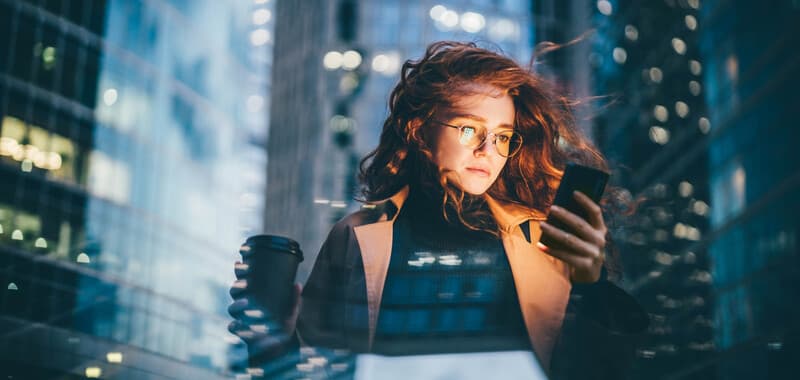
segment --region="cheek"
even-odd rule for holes
[[[494,161],[493,162],[493,166],[494,172],[499,174],[505,166],[507,164],[508,158],[499,157]]]
[[[437,141],[432,148],[433,159],[434,163],[441,169],[455,169],[460,158],[460,154],[463,154],[464,149],[459,145],[454,146],[445,142],[439,142]]]

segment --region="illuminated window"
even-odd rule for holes
[[[90,155],[89,160],[88,185],[89,191],[100,197],[106,198],[124,204],[128,202],[130,198],[130,170],[124,162],[113,159],[104,153],[99,151],[93,151]]]
[[[50,168],[49,175],[55,178],[64,180],[75,183],[77,178],[75,168],[75,161],[77,150],[75,145],[70,139],[54,134],[51,137],[51,143],[50,147],[51,153],[48,159]]]

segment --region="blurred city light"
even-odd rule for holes
[[[701,92],[701,86],[699,82],[693,80],[689,82],[689,90],[691,94],[695,96],[699,96]]]
[[[710,130],[710,123],[709,119],[705,117],[701,117],[698,121],[698,126],[702,133],[708,133]]]
[[[110,363],[122,363],[123,359],[123,354],[120,352],[108,352],[106,356],[107,361]]]
[[[347,50],[342,56],[342,67],[346,70],[353,70],[359,67],[362,61],[361,55],[357,51],[351,50]]]
[[[684,19],[687,28],[692,31],[696,30],[697,26],[697,19],[692,15],[686,15]]]
[[[43,65],[46,70],[50,70],[54,67],[56,59],[56,50],[53,46],[49,46],[43,49],[42,56]]]
[[[689,67],[690,71],[693,75],[697,76],[701,75],[702,71],[702,67],[700,62],[696,60],[690,60],[689,63]]]
[[[619,64],[623,64],[626,62],[627,58],[627,53],[624,48],[619,47],[615,47],[617,48],[614,48],[612,54],[614,61],[618,63]]]
[[[663,123],[667,121],[669,116],[669,114],[667,108],[662,105],[656,105],[653,109],[653,114],[655,118],[659,121]]]
[[[253,24],[258,26],[263,25],[270,21],[272,15],[270,10],[266,9],[259,9],[254,11],[252,17]]]
[[[612,14],[613,8],[612,10],[612,5],[609,1],[605,0],[600,0],[598,1],[597,2],[597,8],[601,14],[608,16]]]
[[[652,141],[658,144],[663,145],[669,142],[670,136],[669,131],[659,126],[651,126],[649,132],[649,136]]]
[[[476,33],[482,30],[485,26],[486,22],[484,16],[478,13],[472,12],[465,12],[461,17],[461,21],[460,23],[463,30],[470,33]]]
[[[648,72],[650,80],[655,83],[659,83],[662,81],[663,77],[663,73],[661,69],[657,67],[652,67]]]
[[[360,82],[357,74],[351,72],[346,74],[341,77],[339,84],[339,89],[342,94],[349,94],[353,92],[358,86]]]
[[[342,66],[343,62],[343,56],[341,52],[335,51],[330,51],[324,55],[323,60],[323,64],[326,70],[334,70],[338,69]]]
[[[379,54],[378,57],[385,57],[378,60],[377,67],[374,59],[373,62],[373,69],[379,72],[385,76],[392,77],[396,76],[399,72],[402,64],[402,60],[399,51],[389,51],[382,54]]]
[[[490,26],[488,32],[489,36],[492,40],[499,41],[509,40],[517,37],[519,33],[518,26],[513,20],[502,18],[490,23]]]
[[[638,30],[635,26],[631,25],[626,25],[625,28],[625,35],[627,39],[634,42],[638,40]]]
[[[110,106],[114,105],[116,102],[118,98],[118,93],[116,89],[112,88],[110,88],[103,92],[103,100],[105,104],[105,105]]]
[[[676,113],[679,117],[684,118],[688,115],[689,111],[689,107],[688,106],[685,102],[681,101],[677,101],[675,104],[675,109]]]
[[[439,21],[447,10],[447,8],[441,5],[434,5],[429,11],[429,17],[435,21]]]
[[[437,25],[441,25],[441,29],[449,30],[457,26],[459,22],[459,17],[458,13],[452,10],[445,10],[437,21],[438,21]]]
[[[77,263],[84,264],[89,264],[91,260],[90,259],[90,258],[86,253],[82,252],[81,253],[77,255],[76,260]]]
[[[266,44],[271,41],[271,36],[269,31],[265,29],[257,29],[252,31],[250,35],[250,41],[252,45],[257,47],[262,46]]]
[[[99,378],[102,374],[102,369],[98,367],[87,367],[85,370],[85,376],[88,378]]]
[[[686,53],[687,48],[685,43],[682,39],[678,38],[673,38],[671,41],[672,46],[676,53],[683,55]]]
[[[693,192],[693,188],[692,184],[686,181],[681,181],[679,184],[678,188],[680,196],[681,196],[685,198],[691,196]]]
[[[700,200],[698,200],[692,203],[692,211],[698,215],[703,216],[707,215],[709,208],[709,206],[704,202]]]

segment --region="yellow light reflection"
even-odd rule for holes
[[[106,358],[109,363],[122,363],[123,359],[123,354],[120,352],[111,352],[107,353]]]
[[[88,378],[99,378],[102,374],[102,369],[98,367],[87,367],[85,370],[85,376]]]

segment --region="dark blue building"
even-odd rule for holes
[[[702,48],[710,127],[711,234],[709,245],[715,299],[714,308],[716,324],[714,339],[718,352],[718,372],[721,378],[795,378],[800,328],[800,307],[793,301],[800,297],[800,268],[798,261],[798,212],[800,205],[800,154],[795,144],[800,138],[800,130],[794,125],[800,105],[797,89],[800,84],[800,2],[795,1],[776,1],[765,3],[741,1],[706,1],[700,16],[704,28]]]

